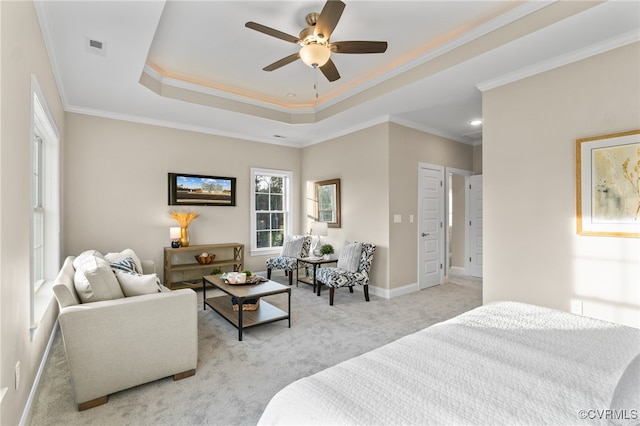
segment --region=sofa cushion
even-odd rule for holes
[[[115,299],[124,297],[121,287],[112,270],[109,263],[105,259],[96,256],[80,255],[74,261],[74,265],[76,269],[74,276],[74,286],[78,296],[83,303]]]
[[[161,283],[156,273],[146,275],[129,273],[121,271],[116,271],[115,275],[125,296],[128,297],[162,292]]]
[[[81,265],[85,257],[94,257],[103,258],[104,260],[104,255],[100,252],[96,250],[86,250],[81,253],[73,259],[73,265],[74,269],[78,269],[79,265]]]
[[[358,269],[362,252],[362,243],[350,243],[347,241],[341,251],[337,263],[337,267],[344,270],[348,272],[354,272],[358,271]]]
[[[128,248],[118,253],[107,253],[104,257],[108,262],[113,263],[118,263],[124,261],[128,257],[133,259],[140,274],[143,271],[142,264],[139,257],[137,255],[132,249]]]
[[[143,272],[138,267],[135,261],[132,257],[127,257],[118,262],[110,262],[110,266],[116,273],[119,271],[126,272],[131,274],[142,275]]]

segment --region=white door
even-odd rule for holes
[[[418,285],[422,289],[442,283],[444,256],[444,230],[443,226],[444,218],[444,168],[420,163],[419,170],[419,193],[418,254],[419,258]]]
[[[482,189],[482,175],[475,175],[470,177],[470,184],[469,188],[470,192],[470,204],[469,209],[470,213],[469,230],[469,273],[471,276],[482,277],[483,273],[482,263],[483,261],[483,227],[482,223],[483,215],[482,200],[483,202]]]

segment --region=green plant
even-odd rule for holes
[[[252,274],[253,273],[249,270],[245,270],[241,272],[244,273],[245,273],[247,278],[249,278]]]
[[[334,253],[334,249],[332,245],[330,244],[323,244],[320,249],[320,253],[323,255],[329,255]]]
[[[213,275],[218,275],[223,273],[223,270],[220,268],[216,268],[210,273]]]

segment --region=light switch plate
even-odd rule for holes
[[[394,223],[401,223],[402,221],[402,216],[399,214],[395,214],[394,217]]]

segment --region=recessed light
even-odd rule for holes
[[[272,136],[276,138],[286,139],[287,137],[283,135],[275,134]]]
[[[289,98],[295,98],[296,96],[296,94],[294,93],[288,93],[287,96]]]
[[[469,124],[474,126],[478,126],[482,124],[482,120],[480,119],[475,119],[471,121],[470,120]]]

